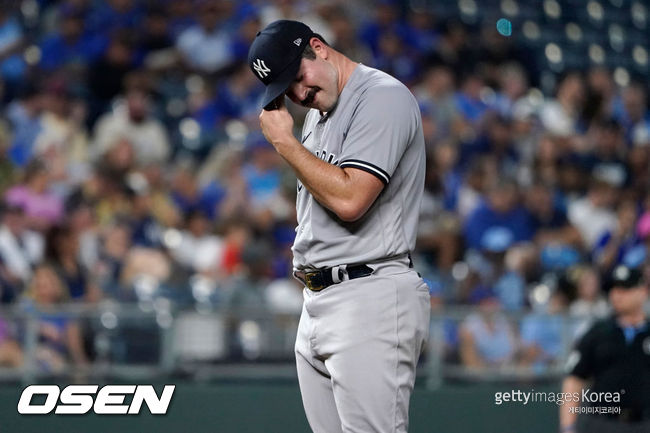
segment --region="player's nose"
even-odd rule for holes
[[[290,98],[290,99],[294,99],[298,101],[301,101],[305,99],[308,93],[309,89],[305,86],[298,83],[293,83],[289,88],[287,94]]]

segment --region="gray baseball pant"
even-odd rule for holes
[[[304,288],[304,303],[295,346],[298,377],[306,416],[314,433],[407,433],[409,400],[414,386],[417,362],[428,334],[430,311],[428,287],[413,269],[403,261],[393,261],[371,266],[375,270],[371,276],[341,282],[316,293]]]

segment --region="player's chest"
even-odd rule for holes
[[[346,136],[346,132],[342,125],[334,119],[325,119],[310,122],[305,129],[301,140],[302,144],[306,148],[313,154],[322,160],[335,165],[339,163],[339,157],[343,148]]]

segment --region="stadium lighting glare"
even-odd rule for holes
[[[548,285],[544,284],[539,284],[533,289],[532,293],[532,297],[534,304],[539,305],[543,305],[547,303],[550,298],[551,294],[551,290]]]
[[[545,48],[545,54],[548,60],[552,63],[561,63],[563,57],[561,48],[557,44],[553,43],[548,43]]]
[[[243,142],[246,138],[249,132],[249,128],[247,126],[243,121],[234,119],[228,121],[225,126],[225,131],[230,140],[238,142]]]
[[[199,138],[201,130],[200,126],[197,121],[191,118],[184,118],[180,123],[179,127],[181,133],[185,139],[190,140],[195,140]]]
[[[624,68],[622,67],[617,67],[614,71],[614,79],[616,83],[617,84],[622,87],[624,87],[628,85],[630,81],[630,75],[628,71]]]
[[[522,29],[524,36],[528,39],[532,40],[536,40],[540,38],[541,32],[538,25],[533,21],[528,20],[524,22]]]
[[[582,39],[583,35],[582,30],[576,23],[571,22],[566,24],[565,31],[567,38],[573,42],[578,42]]]
[[[478,13],[478,8],[476,2],[473,0],[460,0],[458,4],[460,12],[464,15],[470,16],[474,16]]]
[[[205,80],[201,76],[197,75],[190,75],[185,81],[185,86],[188,92],[192,94],[202,92],[205,88]]]
[[[35,65],[39,63],[41,59],[42,55],[42,51],[37,45],[32,45],[25,49],[23,57],[26,63],[30,65]]]
[[[604,16],[604,11],[602,5],[598,2],[594,0],[591,0],[587,5],[587,11],[590,17],[594,20],[598,21],[602,21]]]
[[[604,62],[605,58],[605,54],[603,49],[600,45],[596,44],[591,44],[589,47],[588,51],[591,61],[597,64],[601,64]]]
[[[625,39],[624,32],[621,26],[617,24],[611,24],[608,29],[608,33],[610,44],[615,51],[620,52],[624,49]]]
[[[636,27],[642,30],[646,30],[647,16],[647,11],[645,5],[639,2],[634,2],[631,6],[631,13],[633,22]]]
[[[646,49],[642,46],[640,45],[636,45],[633,49],[633,58],[636,63],[642,66],[646,66],[648,63],[648,53]]]
[[[469,267],[467,263],[462,261],[454,264],[452,268],[452,277],[457,281],[461,281],[465,279],[469,274]]]
[[[31,20],[38,19],[40,12],[39,3],[34,0],[24,0],[20,6],[21,13],[25,16],[26,19]]]
[[[169,115],[176,118],[180,117],[185,113],[187,109],[187,105],[183,99],[179,98],[173,98],[169,100],[166,106],[166,110]]]
[[[111,330],[116,328],[118,324],[118,318],[114,312],[110,311],[105,311],[107,312],[102,313],[100,317],[100,321],[102,325],[103,326],[107,329]]]
[[[507,16],[512,17],[516,17],[519,13],[519,7],[516,1],[512,0],[502,0],[500,5],[501,9],[502,12]]]
[[[543,8],[546,15],[550,18],[554,19],[558,19],[561,15],[561,7],[559,3],[555,0],[546,0],[545,2],[544,0]]]

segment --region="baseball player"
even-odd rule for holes
[[[260,122],[264,135],[293,169],[298,178],[297,209],[298,222],[293,250],[294,275],[304,283],[304,303],[295,347],[298,377],[305,411],[311,428],[317,433],[356,432],[406,432],[408,427],[408,403],[414,384],[417,361],[428,333],[429,315],[429,294],[426,284],[412,268],[409,253],[414,247],[425,172],[425,154],[420,112],[414,97],[404,85],[385,73],[354,62],[333,49],[307,26],[299,22],[282,20],[272,23],[258,34],[249,51],[249,64],[253,72],[266,86]],[[295,103],[311,108],[306,118],[300,142],[293,135],[293,120],[284,103],[285,94]]]

